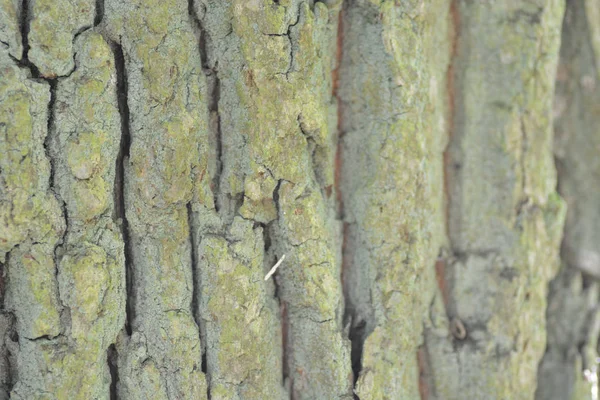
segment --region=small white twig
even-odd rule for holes
[[[264,279],[266,281],[275,273],[277,269],[285,259],[285,253],[279,260],[271,269],[266,275]]]

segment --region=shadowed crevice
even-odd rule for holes
[[[55,123],[56,103],[56,94],[59,81],[57,77],[53,79],[39,78],[43,81],[47,82],[49,86],[50,97],[47,109],[47,131],[43,145],[46,158],[49,164],[48,190],[56,199],[61,209],[61,213],[65,223],[65,228],[61,236],[54,246],[53,252],[54,272],[54,283],[56,287],[57,299],[61,308],[60,312],[62,325],[61,330],[63,330],[71,323],[67,323],[70,319],[70,309],[63,304],[58,283],[59,264],[62,257],[60,249],[65,245],[70,226],[67,206],[56,187],[56,166],[57,152],[55,140],[57,139]]]
[[[54,140],[55,126],[55,116],[56,94],[58,79],[46,79],[45,81],[49,84],[50,90],[50,99],[48,104],[47,117],[47,135],[44,142],[44,147],[48,161],[49,159],[50,167],[50,172],[48,185],[51,190],[54,190],[55,178],[55,164],[52,152],[52,140]]]
[[[117,386],[119,379],[118,368],[118,364],[117,360],[118,356],[116,348],[113,343],[107,350],[107,362],[111,378],[109,395],[110,400],[118,400],[119,398],[117,390]]]
[[[291,399],[294,395],[292,378],[290,372],[290,364],[291,366],[290,353],[291,347],[289,341],[289,336],[290,322],[288,312],[288,304],[282,299],[281,276],[277,270],[273,275],[273,280],[275,287],[274,296],[279,305],[280,311],[280,318],[282,338],[282,379],[284,383],[289,380],[290,392]],[[277,219],[267,226],[263,231],[265,235],[264,241],[265,245],[265,257],[271,253],[276,257],[268,258],[274,265],[283,254],[277,255],[271,252],[274,240],[274,236],[272,232],[279,220],[281,211],[280,206],[280,190],[283,180],[280,179],[274,189],[272,198],[275,204],[277,215]]]
[[[133,293],[134,278],[133,271],[133,247],[131,240],[126,212],[125,185],[125,165],[128,161],[130,153],[131,138],[130,131],[130,113],[128,103],[128,85],[124,54],[121,45],[114,42],[110,42],[114,56],[117,81],[116,87],[117,91],[117,100],[120,117],[121,127],[121,135],[120,146],[116,161],[114,189],[114,200],[115,218],[120,226],[124,245],[125,270],[126,282],[126,331],[130,335],[132,331],[132,325],[135,318],[135,309]]]
[[[22,53],[21,57],[20,64],[21,65],[29,69],[33,78],[40,78],[41,76],[39,70],[35,65],[30,62],[28,58],[28,54],[30,49],[29,40],[29,35],[31,19],[31,9],[30,0],[22,0],[20,12],[20,21],[19,21],[21,37],[22,49]]]
[[[206,74],[208,99],[209,131],[211,147],[211,153],[215,154],[215,158],[214,173],[212,177],[211,188],[213,195],[213,199],[216,211],[219,212],[223,205],[223,201],[222,194],[220,189],[221,177],[223,169],[223,150],[221,126],[221,121],[219,113],[219,106],[221,85],[216,68],[216,65],[211,67],[209,62],[207,45],[208,35],[194,5],[194,0],[188,0],[188,11],[192,26],[198,39],[198,49],[203,70]]]
[[[207,51],[207,42],[208,34],[197,11],[205,13],[205,9],[197,10],[194,0],[188,0],[188,11],[190,24],[198,41],[198,50],[202,70],[206,76],[206,94],[208,121],[209,149],[207,154],[216,154],[214,164],[210,165],[209,158],[209,171],[214,170],[211,185],[215,210],[219,212],[221,205],[220,183],[222,170],[222,148],[219,111],[218,107],[220,96],[220,82],[215,69],[210,69]],[[209,363],[206,327],[202,320],[200,313],[201,278],[199,268],[199,251],[198,246],[200,242],[199,231],[201,225],[193,211],[192,203],[188,203],[188,219],[190,234],[192,256],[191,260],[192,264],[193,287],[192,292],[192,311],[199,333],[202,348],[201,363],[201,370],[206,378],[206,395],[208,400],[212,399],[211,388],[211,367]],[[200,8],[205,6],[197,3]]]
[[[96,26],[100,25],[104,17],[105,5],[105,0],[96,0],[95,5],[95,12],[94,21],[93,25]]]
[[[0,357],[3,357],[0,361],[0,371],[4,370],[4,374],[0,374],[0,388],[4,388],[7,394],[7,398],[11,398],[8,396],[17,382],[18,374],[17,355],[19,343],[19,336],[16,329],[16,316],[11,312],[3,311],[2,313],[7,325],[4,329],[4,336],[0,345]]]
[[[5,262],[0,262],[0,333],[4,333],[0,337],[0,397],[4,394],[5,398],[9,398],[9,394],[12,389],[16,375],[16,364],[11,362],[10,343],[11,339],[16,335],[15,318],[14,313],[5,310],[4,303],[5,289],[7,269],[10,253],[6,254]]]
[[[200,278],[198,258],[198,246],[199,242],[198,235],[198,227],[194,213],[193,208],[191,203],[187,203],[188,223],[191,254],[192,289],[192,297],[190,306],[193,317],[197,327],[202,346],[201,370],[206,376],[207,372],[206,336],[206,329],[200,316],[200,308],[198,302],[200,298]]]
[[[223,146],[220,115],[219,112],[220,88],[220,81],[216,71],[212,71],[211,78],[207,81],[212,84],[209,87],[210,92],[209,103],[209,125],[210,133],[213,139],[216,163],[215,169],[215,173],[212,180],[212,188],[214,196],[214,203],[217,213],[221,208],[221,195],[220,184],[223,171]]]

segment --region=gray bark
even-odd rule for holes
[[[593,1],[569,0],[563,24],[565,4],[558,0],[499,2],[460,0],[227,0],[0,0],[0,389],[0,399],[504,399],[586,399],[591,394],[581,369],[593,369],[597,343],[597,252],[596,70],[600,48],[599,8]],[[264,276],[282,258],[282,263],[269,279]]]

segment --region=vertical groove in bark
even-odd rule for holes
[[[119,378],[118,369],[118,357],[116,348],[113,343],[107,350],[107,362],[110,373],[111,381],[109,391],[109,400],[118,400],[119,398],[117,388]]]
[[[199,157],[208,157],[208,153],[216,152],[214,171],[211,181],[212,200],[215,211],[219,212],[219,188],[222,151],[218,109],[219,95],[219,82],[216,69],[209,69],[209,64],[206,46],[206,40],[207,33],[198,14],[193,0],[188,0],[188,12],[194,32],[198,41],[198,52],[203,72],[206,76],[206,101],[208,120],[207,132],[203,133],[213,139],[209,143],[209,149]],[[198,328],[202,347],[201,370],[204,374],[206,379],[206,396],[208,400],[212,399],[211,384],[211,368],[209,361],[206,326],[201,314],[202,285],[200,255],[199,246],[202,240],[202,234],[206,231],[203,227],[203,223],[197,213],[193,212],[193,204],[188,204],[189,223],[191,228],[193,276],[192,310]],[[201,174],[210,173],[206,170]],[[210,171],[210,166],[206,166]],[[197,202],[198,198],[193,200]]]
[[[69,320],[68,310],[62,302],[58,281],[59,265],[62,257],[59,253],[61,248],[65,243],[67,235],[69,231],[69,217],[66,203],[62,198],[56,186],[56,166],[58,155],[52,149],[52,142],[57,141],[57,135],[55,127],[56,99],[57,88],[59,83],[58,79],[49,79],[41,78],[49,84],[50,94],[50,98],[48,103],[47,118],[47,135],[44,141],[44,148],[50,167],[48,181],[48,188],[58,202],[61,209],[65,227],[60,238],[55,244],[53,252],[53,257],[55,268],[54,274],[57,288],[57,297],[61,308],[60,312],[62,325],[60,335],[68,328],[65,325]]]
[[[211,71],[209,82],[210,95],[209,100],[209,123],[210,133],[213,139],[215,155],[215,172],[212,181],[212,185],[214,193],[214,198],[213,198],[215,210],[218,214],[221,209],[222,195],[220,188],[223,171],[223,143],[219,110],[220,88],[220,81],[218,76],[218,72],[215,67]],[[204,31],[203,38],[206,34]]]
[[[282,296],[280,282],[281,276],[276,270],[272,277],[275,286],[274,297],[279,305],[279,319],[281,326],[281,368],[282,382],[289,382],[289,387],[293,388],[293,376],[290,375],[291,361],[290,354],[293,350],[289,340],[290,323],[288,313],[288,306],[285,300]],[[272,221],[264,228],[267,233],[265,239],[265,258],[273,263],[278,261],[277,255],[272,250],[277,243],[273,243],[276,238],[274,238],[273,230],[278,222],[280,213],[280,196],[279,191],[284,180],[279,180],[273,192],[273,198],[278,218]],[[290,400],[295,400],[294,390],[289,391]],[[276,257],[267,257],[272,254]]]
[[[5,286],[5,277],[6,272],[5,267],[7,263],[4,259],[0,263],[0,398],[4,398],[8,399],[11,388],[11,367],[9,360],[9,353],[6,344],[7,340],[9,340],[8,333],[12,326],[12,319],[9,313],[6,312],[4,304]]]
[[[188,203],[187,207],[189,234],[191,255],[192,285],[192,296],[190,305],[195,322],[198,329],[198,335],[201,341],[202,351],[200,363],[201,371],[205,374],[207,383],[206,386],[206,395],[208,400],[211,399],[210,377],[208,374],[207,355],[206,336],[205,327],[199,312],[200,286],[201,281],[200,277],[198,257],[198,245],[200,241],[198,234],[200,227],[194,215],[193,207],[192,203]]]
[[[8,265],[8,260],[3,260],[1,261],[0,262],[0,312],[4,312],[5,310],[4,299],[5,294],[6,276],[7,273],[6,268],[7,263]]]
[[[128,102],[128,92],[127,73],[122,46],[118,43],[112,41],[111,46],[114,55],[115,69],[117,80],[116,84],[117,96],[117,103],[120,117],[121,135],[118,154],[115,163],[114,198],[114,205],[115,219],[121,230],[121,234],[124,245],[126,292],[126,322],[125,329],[130,336],[132,332],[132,325],[135,318],[135,307],[133,291],[134,278],[133,265],[133,252],[129,229],[129,225],[126,214],[125,197],[125,164],[129,157],[131,141],[130,128],[130,116]]]
[[[56,168],[54,158],[50,149],[50,143],[55,140],[55,134],[54,123],[55,115],[56,93],[58,83],[58,79],[43,79],[49,84],[50,90],[50,99],[48,103],[47,120],[47,135],[44,142],[44,148],[46,152],[46,155],[50,162],[50,172],[48,185],[50,189],[54,191]]]
[[[95,0],[95,10],[94,21],[93,26],[95,27],[101,24],[104,16],[104,8],[105,0]]]
[[[198,261],[197,259],[198,251],[197,247],[198,241],[197,235],[198,229],[193,217],[193,209],[191,203],[187,203],[186,207],[187,209],[187,213],[189,233],[190,247],[190,253],[192,277],[192,294],[190,306],[197,326],[199,330],[199,336],[202,329],[201,326],[200,318],[197,314],[199,293],[198,285],[195,283],[199,280],[198,269]]]
[[[16,371],[16,367],[14,358],[15,354],[13,354],[18,341],[16,330],[14,313],[5,310],[4,303],[4,286],[0,290],[0,398],[9,399],[11,391],[15,383]],[[4,264],[0,262],[0,272],[5,273],[4,267],[9,263],[7,260]]]
[[[36,71],[32,70],[32,75],[39,76],[39,72],[35,66],[32,66],[28,59],[29,45],[29,41],[30,19],[29,15],[31,9],[29,3],[30,0],[22,0],[20,12],[20,18],[19,25],[21,33],[22,53],[21,58],[21,62],[29,64],[29,68],[34,67]]]
[[[223,148],[221,128],[221,119],[219,114],[220,82],[217,69],[218,63],[210,63],[207,51],[207,47],[208,33],[204,26],[197,12],[194,0],[188,0],[188,10],[198,41],[198,49],[203,70],[206,75],[207,82],[208,128],[208,134],[210,138],[210,152],[216,153],[208,158],[214,158],[213,170],[211,181],[211,190],[213,194],[213,202],[216,213],[219,213],[222,194],[220,188],[220,184],[223,167]]]

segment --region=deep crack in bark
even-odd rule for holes
[[[111,378],[109,395],[110,400],[118,400],[119,396],[118,397],[117,386],[119,379],[117,358],[118,356],[116,348],[113,343],[107,350],[107,362]]]
[[[67,205],[55,187],[56,164],[55,160],[56,156],[53,151],[53,142],[56,138],[55,129],[56,94],[58,83],[58,78],[51,79],[41,78],[44,81],[48,83],[50,91],[50,97],[47,110],[47,131],[43,146],[45,151],[45,155],[49,163],[50,170],[48,184],[48,190],[55,198],[60,206],[63,218],[65,222],[65,229],[58,241],[56,243],[53,250],[54,274],[54,283],[56,286],[57,299],[60,305],[61,309],[60,313],[61,317],[61,335],[64,331],[69,324],[63,323],[70,320],[70,310],[63,304],[60,293],[60,287],[58,283],[58,278],[59,266],[62,255],[59,249],[65,245],[67,236],[69,231],[69,221]]]
[[[105,4],[105,0],[96,0],[95,5],[95,13],[93,26],[98,26],[102,21],[104,17]]]
[[[223,170],[223,150],[221,126],[219,111],[220,89],[220,81],[215,70],[212,73],[212,87],[209,87],[210,91],[209,104],[209,120],[210,132],[213,137],[216,155],[215,159],[216,163],[215,173],[212,180],[213,194],[215,209],[218,213],[221,208],[220,189],[220,183]]]
[[[198,49],[203,69],[207,77],[209,128],[209,132],[216,156],[215,157],[215,169],[211,185],[215,209],[218,213],[222,206],[221,201],[220,182],[224,164],[222,160],[223,153],[221,124],[219,112],[220,90],[220,80],[217,73],[216,68],[211,68],[208,58],[207,47],[208,34],[196,12],[194,5],[194,0],[188,0],[188,10],[192,26],[197,34],[198,40]]]
[[[187,206],[189,234],[191,254],[192,289],[192,297],[190,306],[192,315],[197,326],[202,348],[201,369],[203,373],[207,373],[206,345],[205,340],[205,328],[199,313],[199,306],[198,301],[200,296],[199,291],[199,266],[197,256],[198,258],[198,237],[197,239],[198,228],[195,219],[192,204],[188,202]]]
[[[20,63],[23,67],[24,66],[29,69],[33,78],[41,78],[39,70],[35,65],[30,62],[28,58],[28,54],[30,47],[28,37],[30,29],[31,15],[30,17],[31,9],[29,0],[23,0],[21,4],[21,8],[20,21],[19,23],[20,27],[22,47],[22,53]]]
[[[12,366],[10,362],[10,355],[8,347],[6,345],[6,341],[9,340],[9,335],[5,333],[4,337],[0,338],[0,370],[3,366],[6,368],[5,375],[0,373],[0,379],[4,379],[0,383],[0,393],[1,395],[3,389],[7,399],[12,388],[12,374],[13,376]],[[6,311],[4,305],[5,284],[4,279],[5,279],[6,267],[8,264],[8,253],[4,262],[0,262],[0,315],[6,315],[6,319],[2,319],[7,322],[7,324],[5,332],[9,332],[14,329],[14,315],[11,313]]]
[[[216,70],[210,69],[207,52],[207,41],[208,35],[194,7],[194,0],[188,0],[188,12],[191,25],[198,39],[198,50],[202,68],[206,75],[209,125],[209,130],[216,155],[215,162],[215,169],[211,184],[214,206],[217,213],[220,209],[220,181],[222,170],[222,148],[219,109],[220,89],[220,82]],[[192,273],[193,279],[192,302],[191,306],[194,319],[198,328],[202,347],[201,370],[205,375],[206,381],[207,399],[211,400],[211,377],[207,354],[208,348],[206,341],[206,329],[201,317],[199,303],[200,293],[198,255],[198,224],[194,215],[191,203],[188,203],[188,219],[190,231],[190,238],[192,245]]]
[[[287,379],[292,379],[290,373],[290,365],[289,352],[290,348],[289,343],[289,320],[287,304],[281,297],[280,276],[279,272],[275,271],[273,275],[273,281],[275,285],[275,291],[274,295],[278,302],[280,307],[280,316],[282,335],[282,377],[284,384]],[[273,199],[276,208],[277,218],[273,223],[278,223],[280,216],[280,196],[279,191],[283,182],[280,178],[273,192]],[[272,240],[269,230],[265,230],[268,236],[265,240],[265,257],[272,244]],[[290,395],[293,399],[293,382],[290,382]],[[276,257],[275,263],[279,259]]]
[[[114,198],[115,218],[120,226],[124,247],[126,286],[126,322],[125,327],[128,334],[131,335],[133,322],[135,317],[135,306],[133,303],[133,250],[129,230],[129,226],[126,214],[125,187],[125,164],[128,160],[130,152],[131,137],[130,134],[130,115],[128,103],[128,92],[127,71],[125,65],[124,53],[120,44],[113,42],[109,42],[113,51],[115,62],[115,69],[117,80],[116,87],[118,108],[120,116],[121,128],[121,135],[120,146],[116,161],[114,189]]]
[[[274,296],[279,305],[279,317],[281,326],[282,350],[281,354],[282,360],[282,383],[288,383],[290,399],[294,399],[293,383],[290,371],[290,351],[291,347],[289,341],[289,325],[288,306],[282,297],[281,276],[278,270],[273,273],[272,278],[275,287]],[[275,243],[273,231],[279,221],[281,211],[279,202],[280,198],[279,192],[284,180],[279,179],[275,188],[274,188],[272,197],[275,205],[277,218],[266,225],[262,224],[263,232],[264,254],[266,267],[270,269],[284,254],[275,254],[273,250]]]

